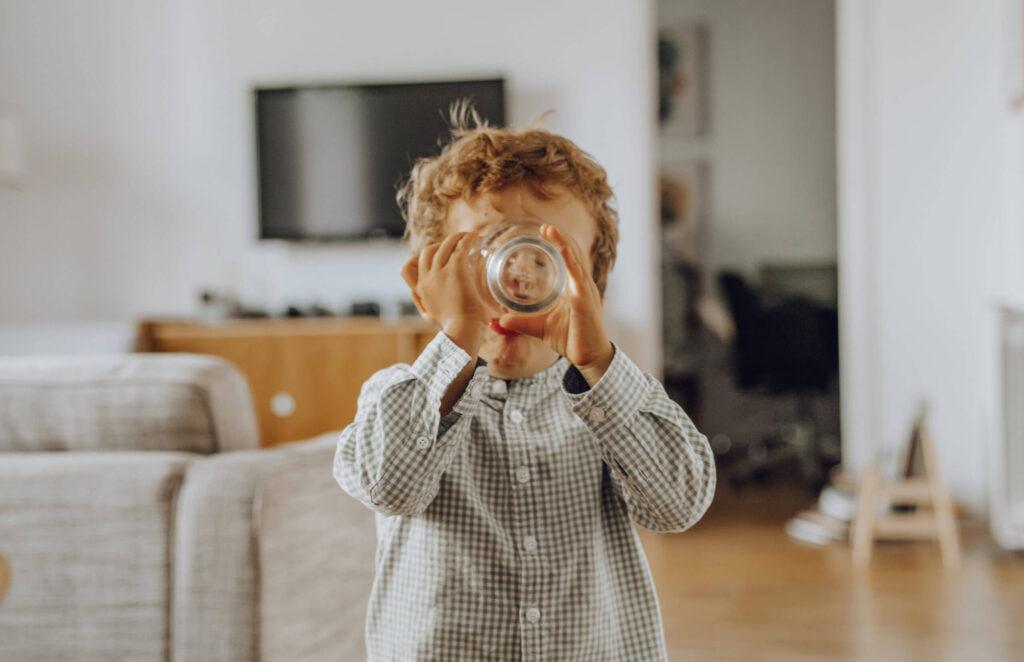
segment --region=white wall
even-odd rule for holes
[[[879,448],[894,448],[904,439],[917,399],[928,398],[932,407],[931,423],[946,477],[955,495],[980,511],[986,506],[986,457],[997,436],[999,410],[995,304],[1024,294],[1020,221],[1020,115],[1011,115],[1002,76],[1005,42],[1005,0],[950,0],[939,5],[927,0],[840,0],[837,22],[839,37],[840,185],[843,435],[845,462],[857,469]]]
[[[659,0],[659,24],[667,25],[683,21],[702,21],[710,29],[710,135],[687,143],[665,140],[658,145],[663,162],[702,158],[710,164],[711,198],[710,202],[712,262],[716,268],[728,267],[753,273],[762,262],[835,262],[836,254],[834,0]]]
[[[184,0],[177,2],[0,0],[0,104],[11,106],[25,128],[27,171],[23,190],[0,190],[0,322],[25,324],[93,320],[126,320],[141,314],[188,314],[200,286],[233,287],[251,303],[275,306],[294,300],[340,305],[362,296],[405,297],[405,288],[397,272],[406,252],[403,246],[304,247],[256,243],[250,86],[255,83],[448,77],[501,73],[509,78],[510,122],[524,124],[551,107],[558,111],[548,126],[573,138],[606,166],[619,199],[623,230],[620,262],[611,280],[607,313],[618,340],[646,369],[655,370],[659,360],[653,172],[653,12],[649,2],[575,0],[555,3],[536,0],[501,5],[459,0],[412,2]]]

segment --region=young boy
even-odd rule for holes
[[[617,216],[604,169],[568,139],[535,128],[518,131],[486,127],[477,119],[473,128],[463,119],[439,156],[418,161],[399,196],[414,254],[401,270],[422,315],[441,329],[412,365],[398,364],[374,374],[362,387],[355,421],[340,434],[333,474],[344,490],[377,512],[376,576],[367,615],[366,640],[369,661],[452,660],[665,660],[666,652],[654,586],[633,522],[658,531],[682,531],[697,521],[709,506],[715,487],[714,460],[707,441],[654,377],[644,373],[607,337],[601,316],[605,286],[616,255]],[[569,284],[555,310],[543,316],[521,317],[491,309],[480,294],[480,234],[499,223],[540,223],[543,236],[560,250],[569,271]]]

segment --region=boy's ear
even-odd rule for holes
[[[420,314],[426,321],[433,322],[432,316],[427,312],[417,291],[418,277],[418,253],[415,253],[403,266],[401,270],[401,275],[409,287],[413,301]]]

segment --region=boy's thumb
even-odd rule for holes
[[[540,317],[524,316],[519,316],[508,314],[502,316],[499,320],[499,324],[503,329],[533,336],[540,338],[543,337],[544,320]]]

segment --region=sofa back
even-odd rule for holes
[[[233,365],[217,357],[185,354],[130,354],[86,357],[0,358],[0,452],[93,451],[179,451],[205,454],[259,447],[258,427],[247,382]]]

